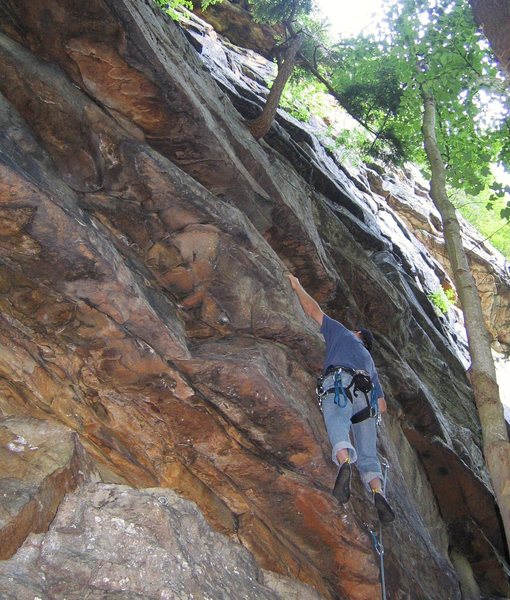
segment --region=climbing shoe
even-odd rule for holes
[[[374,502],[375,506],[378,513],[379,519],[382,523],[389,523],[395,521],[395,515],[392,509],[387,501],[383,495],[377,491],[373,491]]]
[[[341,466],[338,473],[333,490],[333,495],[341,504],[348,502],[350,496],[351,474],[351,465],[349,461],[344,461]]]

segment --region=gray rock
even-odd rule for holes
[[[0,6],[0,170],[0,296],[3,312],[0,321],[0,409],[4,415],[48,415],[74,429],[108,480],[140,487],[169,486],[195,501],[211,525],[241,542],[263,567],[313,585],[326,598],[357,600],[380,597],[379,566],[366,525],[375,526],[374,506],[355,476],[351,503],[339,507],[329,492],[335,475],[322,419],[312,392],[323,348],[316,325],[305,316],[283,273],[291,268],[328,313],[351,326],[362,322],[376,333],[374,358],[381,373],[390,411],[380,432],[380,450],[392,463],[386,490],[399,518],[384,534],[388,597],[423,600],[460,598],[459,576],[449,560],[448,545],[467,558],[483,594],[508,592],[498,514],[481,455],[479,425],[465,371],[465,353],[453,320],[438,319],[425,295],[447,276],[445,268],[431,255],[424,240],[421,244],[390,202],[413,193],[424,203],[421,185],[399,186],[392,174],[351,173],[320,145],[312,128],[304,127],[281,112],[271,133],[259,144],[252,139],[238,110],[257,107],[264,95],[264,61],[232,47],[194,21],[194,44],[148,0],[18,0]],[[97,549],[104,549],[116,583],[125,577],[121,566],[142,564],[135,548],[121,547],[133,538],[127,527],[117,530],[118,557],[100,530],[88,549],[64,528],[57,542],[79,556],[74,575],[79,585],[95,580]],[[16,558],[18,566],[35,554],[56,570],[56,589],[73,578],[52,560],[51,543],[33,536]],[[31,565],[31,583],[47,591],[40,561]],[[5,593],[17,594],[14,566]],[[90,585],[87,594],[124,594]],[[208,67],[194,48],[216,55]],[[130,524],[127,505],[114,517]],[[415,218],[420,225],[428,218],[426,207]],[[395,184],[389,197],[386,182]]]
[[[0,559],[6,559],[13,555],[30,532],[41,532],[46,530],[65,494],[75,488],[78,483],[92,477],[91,461],[86,456],[75,432],[55,422],[45,421],[29,417],[12,417],[0,420]]]
[[[0,563],[0,596],[5,599],[30,600],[37,598],[52,600],[80,600],[84,598],[102,599],[111,598],[158,600],[227,600],[235,598],[241,600],[319,600],[320,596],[308,586],[281,576],[261,572],[249,552],[237,543],[211,529],[196,506],[167,489],[158,488],[137,490],[125,486],[93,484],[65,497],[47,534],[32,535],[12,559]]]

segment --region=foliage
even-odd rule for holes
[[[488,204],[488,200],[491,194],[490,190],[485,190],[476,197],[469,197],[462,191],[456,191],[452,198],[452,200],[457,208],[466,220],[472,224],[483,236],[487,240],[507,258],[510,259],[510,224],[506,217],[502,217],[501,214],[507,207],[507,201],[503,198],[499,198]],[[487,206],[490,206],[490,210],[487,210]]]
[[[296,119],[302,122],[309,122],[311,114],[311,109],[310,105],[307,101],[308,97],[306,93],[306,87],[302,82],[298,80],[295,82],[291,80],[288,83],[285,88],[279,105],[283,108]]]
[[[363,36],[342,42],[335,47],[328,63],[323,68],[344,100],[345,107],[378,133],[374,149],[396,157],[405,157],[427,168],[421,135],[422,104],[421,91],[424,87],[435,97],[438,113],[438,138],[450,185],[476,195],[494,180],[490,168],[490,163],[508,159],[508,134],[505,111],[496,119],[487,119],[485,106],[501,96],[497,84],[500,76],[487,46],[474,25],[467,0],[402,0],[390,5],[388,22],[378,38]]]
[[[370,148],[372,143],[367,136],[367,133],[360,127],[354,128],[345,128],[335,131],[328,131],[325,136],[318,135],[325,147],[333,153],[339,162],[349,162],[353,167],[360,166],[370,158]]]
[[[302,68],[296,67],[284,90],[280,105],[288,112],[297,119],[304,122],[308,122],[312,114],[321,117],[326,116],[328,108],[325,100],[327,97],[323,86],[312,77]]]
[[[510,226],[504,214],[508,209],[507,201],[502,198],[490,201],[492,195],[491,188],[487,188],[477,196],[469,196],[462,190],[450,190],[452,201],[466,219],[505,256],[510,258]],[[330,101],[324,86],[320,84],[303,68],[297,68],[288,84],[282,97],[281,106],[300,121],[309,122],[312,116],[317,116],[327,123],[331,121],[332,114]],[[318,134],[321,143],[341,161],[349,161],[353,166],[370,159],[373,153],[374,139],[362,127],[346,128],[329,126],[323,133]],[[387,155],[388,161],[395,163],[395,157]],[[376,155],[381,159],[381,144]],[[341,112],[342,108],[337,108],[334,112]]]
[[[487,107],[496,105],[500,100],[499,84],[500,76],[496,63],[482,35],[475,26],[470,8],[466,0],[444,0],[440,3],[430,0],[425,12],[422,2],[415,0],[404,0],[402,9],[398,17],[394,47],[405,48],[402,57],[411,68],[409,72],[408,85],[404,94],[406,109],[421,103],[420,93],[423,88],[436,99],[438,127],[436,133],[447,172],[448,185],[475,196],[488,186],[492,186],[494,192],[490,198],[491,202],[505,193],[505,188],[496,182],[490,167],[496,162],[508,160],[506,149],[508,142],[508,108],[502,107],[499,115],[487,113]],[[406,136],[409,132],[400,126],[399,134]],[[401,112],[407,124],[411,121]]]
[[[191,0],[154,0],[159,7],[165,12],[173,19],[177,21],[180,17],[178,10],[179,7],[183,7],[191,10],[193,7]]]
[[[395,67],[395,63],[384,60],[384,51],[381,43],[369,38],[361,38],[342,41],[334,47],[330,59],[333,68],[329,69],[330,80],[336,89],[342,90],[344,99],[344,107],[350,112],[355,114],[364,121],[377,123],[385,121],[387,113],[395,117],[399,107],[401,93],[399,72]]]
[[[428,298],[440,314],[447,314],[454,304],[456,296],[455,291],[451,288],[444,288],[441,286],[436,290],[428,294]]]
[[[182,14],[180,14],[178,10],[180,7],[185,8],[192,10],[193,8],[193,4],[191,0],[154,0],[158,6],[172,18],[172,19],[177,20],[182,18]],[[223,0],[202,0],[201,5],[202,9],[206,9],[208,6],[216,4],[221,2]]]
[[[248,0],[252,7],[254,20],[258,22],[264,22],[270,24],[275,24],[287,22],[291,23],[296,20],[299,16],[309,14],[312,8],[312,0]]]
[[[360,122],[368,126],[373,135],[351,130],[325,132],[323,142],[328,149],[353,161],[374,156],[395,164],[409,159],[420,165],[426,174],[428,169],[421,136],[421,87],[425,85],[435,98],[438,110],[438,139],[446,166],[449,185],[477,198],[481,191],[491,186],[492,194],[483,193],[488,210],[495,208],[502,218],[510,219],[510,204],[498,200],[509,190],[494,179],[490,167],[492,161],[510,162],[510,141],[504,82],[485,42],[475,26],[466,0],[388,0],[388,17],[378,36],[359,36],[330,45],[324,21],[311,16],[312,0],[248,0],[256,20],[268,23],[286,23],[287,35],[296,27],[307,33],[300,54],[328,81],[345,109]],[[324,87],[315,80],[305,66],[295,70],[282,95],[281,105],[299,120],[308,121],[313,114],[327,119],[328,104],[323,101]],[[508,235],[496,212],[483,211],[479,206],[463,202],[461,212],[488,237],[498,230],[491,241],[508,256]],[[154,0],[176,19],[178,6],[191,7],[191,0]],[[202,8],[222,0],[202,0]]]

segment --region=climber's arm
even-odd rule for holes
[[[324,314],[318,303],[306,292],[297,278],[288,272],[286,275],[287,276],[292,287],[296,293],[303,309],[303,310],[321,326],[323,320]]]

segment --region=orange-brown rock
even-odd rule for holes
[[[253,21],[250,4],[245,0],[238,2],[225,2],[225,4],[212,5],[206,10],[202,10],[200,1],[193,2],[195,12],[212,26],[214,32],[226,35],[230,41],[238,46],[251,49],[265,56],[271,56],[278,38],[284,34],[282,27],[277,25],[271,27],[264,23],[257,23]]]
[[[283,273],[291,268],[329,313],[351,326],[362,321],[374,329],[378,343],[374,356],[382,375],[390,410],[380,434],[380,450],[391,462],[387,493],[399,518],[385,534],[388,598],[460,598],[458,577],[448,557],[449,519],[463,514],[476,523],[474,549],[483,536],[491,571],[490,583],[477,571],[480,587],[507,593],[504,551],[497,513],[480,450],[478,423],[462,361],[462,346],[456,346],[452,328],[438,319],[426,297],[427,284],[438,281],[437,264],[426,252],[412,254],[416,241],[389,208],[363,191],[323,151],[313,136],[289,121],[275,126],[268,143],[255,143],[233,105],[178,26],[162,16],[154,4],[140,0],[19,0],[0,11],[0,198],[4,225],[0,231],[0,408],[3,416],[48,416],[75,431],[105,480],[137,487],[166,486],[195,501],[211,524],[250,550],[261,567],[308,584],[325,598],[366,600],[381,595],[378,559],[367,527],[376,527],[373,503],[355,477],[352,503],[340,507],[329,493],[336,473],[313,388],[324,350],[316,325],[306,318]],[[233,48],[219,45],[214,51],[231,53],[220,76],[227,81],[235,69],[240,92],[232,83],[229,96],[237,103],[244,87]],[[470,496],[455,495],[456,510],[448,513],[449,491],[431,471],[451,471]],[[475,565],[476,558],[460,548],[459,552]],[[414,272],[410,256],[421,262]]]

